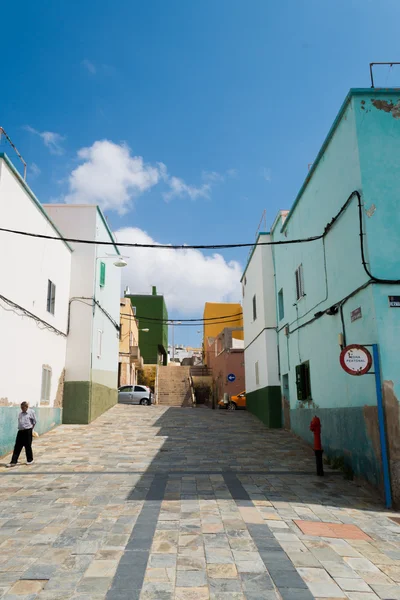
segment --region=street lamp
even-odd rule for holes
[[[173,321],[173,320],[167,323],[172,326],[172,359],[174,362],[175,354],[174,335],[174,325],[180,325],[183,323],[180,321]]]
[[[147,332],[149,332],[149,328],[145,328],[141,329],[138,329],[138,331]]]

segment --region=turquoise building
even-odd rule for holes
[[[393,498],[400,502],[400,446],[399,423],[400,375],[400,303],[389,299],[400,294],[400,89],[351,89],[345,100],[289,213],[282,211],[270,231],[273,242],[317,238],[311,241],[273,246],[280,379],[282,391],[284,423],[295,433],[311,443],[310,420],[317,414],[322,422],[322,442],[326,454],[343,457],[356,474],[366,478],[377,487],[382,487],[382,468],[374,375],[353,376],[346,373],[338,362],[342,347],[351,344],[378,344],[379,348]]]

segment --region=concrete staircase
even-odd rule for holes
[[[178,366],[159,366],[158,377],[158,404],[162,405],[184,407],[188,407],[192,406],[191,393],[189,380],[190,372],[190,367]]]

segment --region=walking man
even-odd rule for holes
[[[32,464],[33,462],[32,443],[33,429],[36,424],[36,418],[35,413],[29,406],[27,402],[21,402],[21,411],[18,416],[18,431],[11,462],[7,467],[13,467],[17,465],[19,456],[23,447],[25,447],[25,449],[27,464]]]

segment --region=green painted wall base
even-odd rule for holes
[[[382,473],[380,459],[376,454],[372,441],[368,434],[364,411],[364,407],[350,407],[346,408],[316,409],[299,408],[290,410],[291,427],[292,431],[313,446],[313,435],[309,428],[312,418],[316,415],[321,419],[321,437],[324,454],[329,457],[343,457],[346,464],[351,467],[355,475],[361,476],[376,487],[381,487]]]
[[[63,423],[68,424],[88,424],[117,403],[118,394],[117,390],[94,382],[84,381],[77,381],[73,382],[65,382],[64,387],[63,408]]]
[[[18,415],[21,410],[19,406],[5,406],[0,408],[0,456],[5,455],[13,449],[17,432]],[[62,420],[62,408],[40,407],[32,407],[35,412],[37,419],[37,423],[35,430],[41,435],[53,428],[61,424]]]
[[[268,386],[246,394],[246,408],[255,415],[269,428],[282,428],[282,422],[281,386]]]

